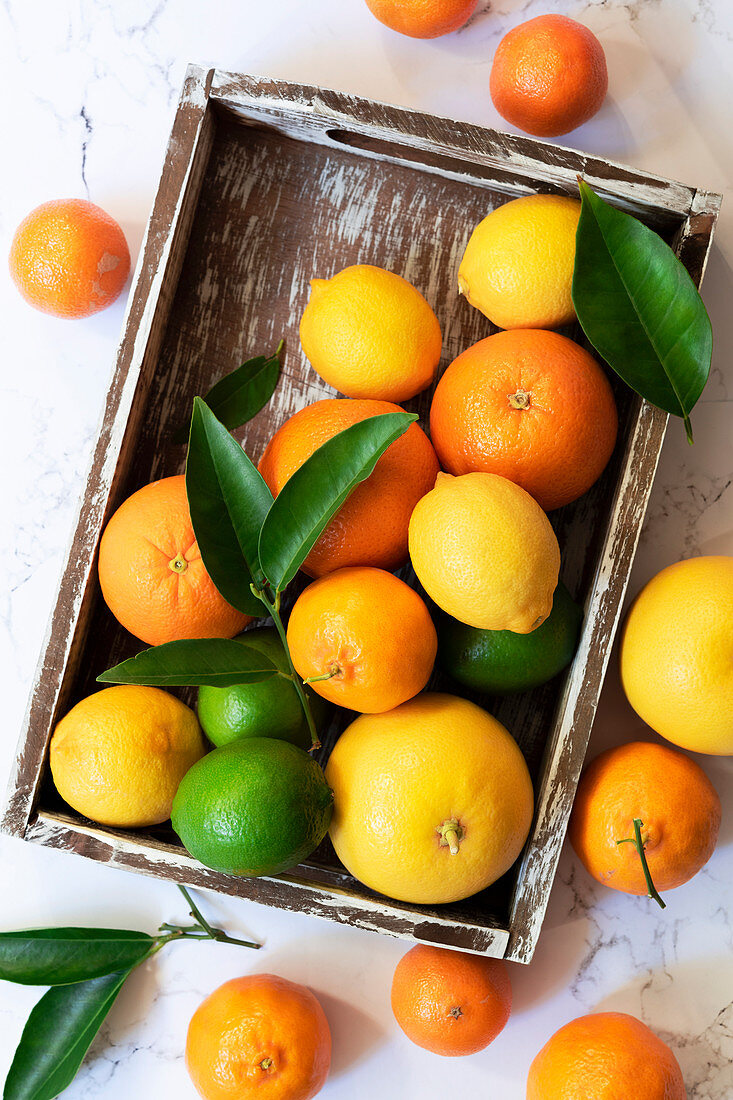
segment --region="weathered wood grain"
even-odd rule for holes
[[[32,698],[3,827],[19,836],[112,864],[379,931],[528,962],[537,942],[664,433],[665,418],[612,378],[620,415],[619,443],[604,475],[587,495],[551,517],[563,551],[563,578],[587,611],[580,649],[570,671],[539,690],[503,699],[476,698],[511,729],[527,758],[538,798],[535,820],[522,861],[494,887],[455,906],[409,906],[380,897],[350,878],[327,842],[290,875],[246,881],[206,870],[184,852],[169,825],[137,835],[95,826],[64,808],[46,771],[46,749],[56,713],[97,688],[95,675],[141,647],[116,624],[97,595],[93,558],[105,518],[122,499],[147,481],[182,470],[185,449],[172,443],[174,432],[189,415],[193,396],[245,359],[287,341],[283,376],[273,402],[237,435],[256,460],[273,431],[294,411],[334,392],[316,376],[300,351],[297,329],[312,277],[327,277],[351,263],[371,262],[401,273],[418,287],[436,309],[445,338],[441,370],[465,347],[492,332],[490,324],[457,294],[455,271],[472,228],[486,213],[515,194],[544,190],[577,194],[576,174],[581,171],[599,192],[640,215],[672,241],[696,281],[702,277],[720,197],[553,146],[322,90],[257,78],[193,69],[187,76],[141,261],[80,518]],[[349,716],[343,714],[325,736],[322,760]],[[431,391],[407,404],[426,420]],[[436,674],[431,686],[454,688]]]

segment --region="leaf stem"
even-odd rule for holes
[[[189,938],[206,938],[235,945],[258,949],[262,946],[257,943],[240,939],[230,936],[225,932],[210,925],[201,913],[190,894],[184,886],[179,883],[178,888],[188,903],[191,915],[197,920],[198,924],[191,927],[177,929],[185,935],[198,929],[206,934],[202,936],[193,936]],[[162,927],[175,928],[168,925]]]
[[[309,751],[313,752],[322,746],[318,734],[309,701],[303,686],[294,666],[287,641],[286,631],[280,615],[280,592],[275,594],[274,600],[270,599],[266,590],[258,588],[252,584],[252,590],[265,606],[272,618],[281,640],[290,667],[295,688],[299,696],[309,730],[312,743]]]
[[[626,843],[631,843],[635,846],[640,858],[647,887],[647,896],[656,902],[662,909],[666,908],[666,904],[659,894],[654,884],[648,864],[645,852],[645,846],[642,839],[641,830],[644,822],[636,817],[633,821],[634,831],[634,837],[625,838],[616,841],[617,846]]]

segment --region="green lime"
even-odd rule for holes
[[[559,582],[554,594],[552,613],[537,629],[525,635],[506,630],[496,631],[477,629],[443,615],[437,624],[439,639],[439,660],[444,670],[460,684],[482,693],[505,694],[528,690],[549,681],[571,662],[577,647],[583,610],[572,598],[563,583]]]
[[[311,739],[300,699],[292,681],[279,675],[261,682],[225,687],[203,686],[199,688],[197,709],[200,723],[209,740],[218,748],[241,738],[256,737],[271,737],[291,742],[305,749],[310,747]],[[289,667],[282,643],[274,627],[261,627],[246,632],[236,639],[266,654],[281,672],[289,673]],[[306,686],[317,730],[321,731],[328,713],[328,703]]]
[[[331,818],[333,795],[317,762],[305,752],[290,743],[272,738],[246,738],[214,750],[197,762],[185,775],[174,798],[171,817],[173,826],[189,853],[206,866],[222,872],[245,876],[275,874],[295,866],[315,849],[326,834]]]

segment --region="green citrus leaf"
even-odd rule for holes
[[[131,971],[126,969],[121,971],[76,984],[53,987],[43,995],[32,1011],[24,1029],[5,1083],[3,1100],[54,1100],[73,1080],[90,1045]]]
[[[64,927],[0,933],[0,979],[20,984],[37,985],[61,985],[79,982],[135,966],[144,959],[156,942],[154,938],[142,932],[114,929]]]
[[[281,366],[279,356],[283,341],[272,357],[259,356],[249,360],[216,383],[202,399],[227,429],[234,430],[252,419],[270,399],[278,383]],[[174,443],[184,443],[188,440],[189,426],[185,425],[174,434]]]
[[[293,578],[322,532],[355,487],[370,475],[382,454],[419,417],[405,412],[380,414],[359,422],[339,433],[318,448],[288,480],[272,505],[263,523],[259,541],[259,559],[266,578],[277,591],[282,591]]]
[[[684,419],[689,438],[692,442],[689,414],[702,393],[709,374],[712,352],[712,329],[705,306],[687,270],[667,244],[656,233],[631,216],[605,203],[583,180],[580,184],[582,207],[578,228],[572,294],[578,319],[591,344],[628,385],[653,405]]]
[[[200,398],[195,397],[186,470],[186,489],[193,527],[203,562],[214,584],[227,601],[245,613],[256,616],[263,616],[263,606],[251,590],[252,581],[261,583],[263,579],[258,554],[259,532],[273,500],[269,489],[256,468],[239,445]]]
[[[214,638],[178,640],[147,649],[97,676],[97,682],[136,684],[159,686],[214,686],[223,687],[263,681],[280,674],[276,666],[263,652],[246,645],[246,634],[243,640]]]

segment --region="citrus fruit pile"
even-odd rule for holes
[[[600,476],[614,446],[618,421],[612,391],[603,370],[579,344],[542,326],[568,321],[578,201],[535,196],[505,203],[474,228],[456,276],[469,302],[508,327],[467,349],[442,373],[429,414],[433,443],[417,423],[406,424],[329,512],[298,560],[307,583],[282,620],[279,589],[263,600],[274,625],[254,625],[233,584],[214,583],[204,561],[219,514],[214,504],[193,516],[188,487],[195,438],[192,430],[187,471],[138,488],[111,515],[100,541],[98,568],[102,597],[121,626],[150,647],[177,647],[190,640],[231,639],[264,671],[241,682],[199,680],[198,716],[155,684],[177,682],[158,677],[104,690],[82,701],[58,724],[51,743],[52,772],[60,794],[77,812],[110,826],[146,827],[168,819],[191,855],[215,870],[238,875],[278,874],[309,856],[329,830],[336,853],[353,876],[377,892],[418,905],[457,902],[490,886],[509,870],[522,851],[533,817],[533,791],[528,767],[514,738],[485,708],[460,696],[463,688],[496,694],[529,690],[558,674],[573,658],[583,614],[559,580],[562,553],[546,510],[575,501]],[[420,291],[396,273],[363,263],[314,280],[298,326],[303,350],[318,374],[343,394],[308,404],[277,428],[248,477],[274,502],[295,478],[306,499],[314,488],[303,477],[317,468],[321,485],[338,474],[319,457],[375,420],[404,415],[399,405],[435,382],[442,349],[437,315]],[[328,724],[330,705],[357,713],[337,741],[324,770],[307,751]],[[428,690],[438,652],[448,691]],[[420,584],[412,586],[392,572],[410,562]]]

